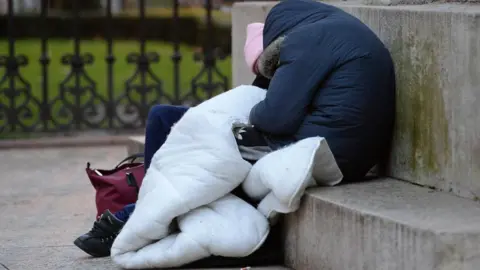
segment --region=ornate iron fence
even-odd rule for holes
[[[212,18],[212,0],[205,1],[206,38],[201,51],[194,55],[200,66],[191,77],[189,90],[181,89],[182,59],[180,35],[182,31],[179,25],[179,5],[177,0],[173,1],[172,14],[172,41],[173,53],[167,61],[172,61],[173,65],[172,89],[165,89],[162,76],[162,70],[153,70],[151,65],[160,62],[159,52],[146,50],[147,37],[143,27],[146,19],[146,0],[138,0],[138,52],[129,52],[126,58],[127,63],[135,67],[129,77],[124,79],[122,85],[114,85],[115,72],[114,68],[118,61],[114,51],[115,40],[112,33],[112,0],[107,0],[103,17],[106,30],[103,38],[105,43],[105,59],[95,59],[93,54],[82,49],[79,25],[82,20],[78,6],[81,0],[73,0],[73,15],[67,20],[72,31],[73,51],[63,55],[58,59],[52,59],[49,50],[49,32],[47,28],[47,19],[49,15],[48,0],[41,0],[40,12],[36,16],[40,25],[39,42],[40,58],[28,60],[28,56],[17,52],[16,24],[18,15],[14,13],[14,0],[8,0],[7,23],[7,49],[0,51],[0,134],[43,131],[41,132],[73,131],[91,129],[136,129],[144,126],[150,107],[160,102],[175,104],[196,103],[219,92],[226,90],[229,86],[228,78],[217,65],[217,59],[226,57],[219,54],[215,46],[215,33]],[[52,74],[49,67],[53,61],[60,61],[67,71],[63,79],[53,89],[49,80]],[[104,71],[105,83],[101,85],[93,79],[87,67],[99,61],[105,61],[106,67]],[[29,81],[21,71],[34,61],[39,61],[39,84]],[[104,89],[102,93],[98,89]]]

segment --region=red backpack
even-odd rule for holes
[[[107,209],[114,213],[120,210],[127,205],[136,202],[139,189],[145,174],[144,162],[134,162],[138,158],[143,158],[143,154],[135,154],[124,159],[113,169],[109,170],[99,169],[93,169],[90,167],[90,163],[87,163],[86,172],[92,184],[96,191],[96,198],[97,218]]]

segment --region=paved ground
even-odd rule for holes
[[[85,173],[86,162],[90,161],[93,167],[109,168],[113,166],[126,155],[125,147],[106,147],[21,150],[10,150],[0,151],[0,263],[10,270],[33,269],[116,269],[108,259],[91,259],[73,246],[72,242],[75,237],[90,229],[95,215],[94,192]]]
[[[126,155],[126,147],[113,146],[109,147],[71,148],[20,150],[0,150],[0,269],[21,270],[87,269],[91,270],[100,269],[104,270],[117,269],[109,259],[92,259],[74,246],[72,242],[77,236],[87,231],[91,228],[95,214],[94,191],[85,173],[86,162],[91,162],[93,167],[104,168],[111,168]],[[274,267],[270,269],[284,269]]]

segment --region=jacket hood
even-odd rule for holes
[[[274,6],[268,14],[265,23],[263,35],[263,44],[264,48],[268,47],[271,43],[279,37],[285,35],[297,26],[305,25],[311,23],[316,22],[327,17],[332,14],[340,11],[338,8],[325,4],[311,0],[284,0]]]

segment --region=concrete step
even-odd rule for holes
[[[446,270],[454,269],[471,270],[479,269],[480,261],[480,204],[473,201],[442,192],[436,191],[394,179],[380,179],[372,181],[329,188],[316,188],[309,190],[299,211],[286,217],[284,234],[286,265],[298,270],[307,269],[337,269]]]
[[[128,155],[131,155],[139,153],[143,153],[144,151],[145,137],[143,136],[133,136],[129,138],[129,140],[126,145],[127,147],[127,151]]]

